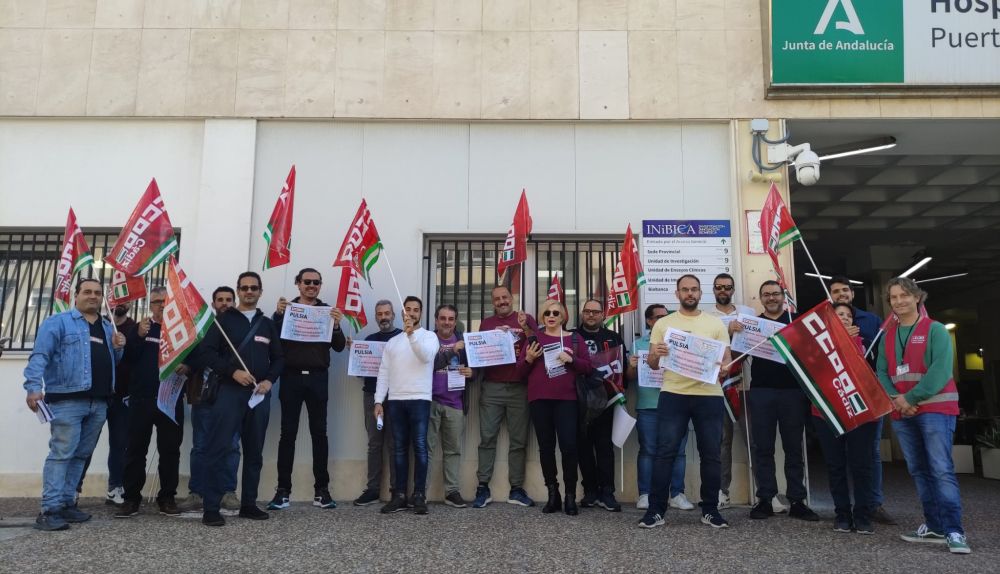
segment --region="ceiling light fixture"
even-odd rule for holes
[[[824,150],[824,155],[820,155],[820,161],[829,160],[879,151],[894,148],[897,144],[896,138],[891,136],[887,136],[864,141],[837,146]]]
[[[827,275],[820,275],[813,273],[808,272],[803,275],[810,277],[823,279],[828,280],[832,279],[832,277]],[[849,282],[854,285],[863,285],[864,282],[851,279],[849,279]]]
[[[943,280],[962,277],[969,275],[969,272],[964,272],[945,276],[931,278],[915,281],[918,284]]]
[[[954,330],[956,328],[956,324],[954,323],[947,323],[946,325],[945,323],[945,328],[950,331]]]
[[[932,257],[927,256],[922,259],[907,270],[899,275],[899,277],[909,277],[910,275],[926,265],[932,260]]]

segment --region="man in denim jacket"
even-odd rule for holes
[[[69,523],[85,522],[92,516],[78,509],[75,501],[76,487],[82,475],[85,463],[94,450],[107,416],[108,402],[113,395],[115,386],[115,365],[121,358],[125,340],[99,312],[103,295],[102,283],[94,279],[79,279],[75,289],[75,308],[49,317],[40,326],[28,364],[24,371],[27,406],[36,413],[43,398],[52,411],[50,450],[43,467],[43,482],[41,511],[34,528],[46,531],[69,529]]]

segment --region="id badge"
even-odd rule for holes
[[[901,364],[897,366],[896,372],[896,376],[900,376],[908,374],[910,369],[909,368],[908,364]]]

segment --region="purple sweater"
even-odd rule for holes
[[[530,363],[526,359],[527,344],[522,350],[517,361],[517,373],[519,378],[527,378],[529,402],[542,399],[563,400],[577,400],[577,395],[575,381],[576,375],[589,373],[592,369],[589,351],[585,342],[581,337],[577,336],[573,354],[573,361],[565,365],[567,370],[565,374],[550,378],[544,364],[544,356],[540,356]],[[543,346],[561,341],[559,337],[551,336],[540,331],[536,335],[539,345]],[[572,335],[568,333],[562,339],[564,346],[568,348],[572,346]]]
[[[459,390],[449,391],[447,381],[447,361],[445,361],[445,368],[434,371],[432,385],[432,398],[434,402],[453,408],[463,410],[463,398],[464,390]],[[439,338],[440,346],[438,352],[438,358],[454,358],[459,359],[453,348],[458,340],[454,333],[450,338],[446,339]],[[463,361],[457,364],[464,366]],[[439,361],[435,359],[435,367]]]

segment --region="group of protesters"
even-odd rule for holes
[[[495,499],[491,490],[499,431],[505,423],[509,434],[507,503],[535,507],[524,486],[529,429],[534,428],[547,495],[541,512],[577,515],[582,507],[621,512],[614,479],[613,406],[582,425],[577,379],[594,371],[593,355],[621,347],[623,385],[638,380],[641,354],[663,383],[660,387],[638,386],[635,409],[639,446],[637,465],[639,528],[661,527],[668,508],[695,510],[684,489],[686,442],[693,427],[700,460],[700,522],[716,529],[730,526],[720,511],[729,507],[734,423],[727,415],[722,384],[708,384],[659,367],[670,348],[663,339],[670,328],[729,344],[742,327],[736,316],[755,314],[749,307],[735,304],[736,280],[721,273],[710,286],[715,302],[703,304],[702,284],[693,274],[676,281],[677,309],[654,303],[643,310],[648,333],[627,349],[621,335],[605,326],[605,302],[596,298],[583,301],[578,328],[567,332],[568,308],[558,300],[545,300],[537,310],[539,320],[517,307],[509,289],[500,285],[491,291],[494,314],[481,320],[480,331],[505,330],[514,340],[516,363],[474,369],[469,366],[456,307],[445,302],[433,311],[433,331],[422,326],[423,302],[413,295],[402,300],[400,329],[392,301],[378,300],[374,310],[378,329],[365,339],[385,343],[377,377],[364,378],[362,405],[368,442],[367,481],[354,505],[365,506],[380,502],[384,449],[390,451],[389,498],[380,512],[427,514],[426,486],[430,453],[441,450],[445,505],[483,509]],[[264,288],[257,272],[240,273],[235,288],[218,287],[211,298],[216,324],[177,370],[188,382],[170,414],[158,406],[160,337],[166,289],[150,290],[149,316],[135,321],[124,305],[101,317],[104,286],[92,277],[77,280],[74,308],[47,318],[40,327],[24,374],[28,408],[51,411],[49,452],[44,464],[41,509],[35,526],[42,531],[62,530],[92,518],[76,504],[91,456],[107,421],[109,442],[107,502],[116,506],[114,517],[125,519],[141,513],[151,435],[155,427],[159,485],[156,501],[160,515],[201,514],[204,525],[223,526],[228,515],[257,521],[290,506],[296,439],[304,403],[312,445],[313,507],[336,508],[329,489],[327,418],[331,356],[352,344],[340,327],[342,311],[318,299],[323,277],[315,268],[303,268],[294,278],[299,295],[290,302],[281,297],[270,316],[257,307]],[[927,296],[910,278],[891,279],[884,297],[897,320],[884,322],[853,304],[854,292],[848,279],[836,276],[829,285],[833,304],[862,356],[869,352],[878,378],[892,402],[891,423],[923,507],[924,524],[900,537],[907,542],[945,544],[952,553],[970,553],[962,526],[960,497],[950,452],[959,403],[952,372],[953,348],[945,327],[919,311]],[[760,357],[732,357],[727,347],[719,382],[742,372],[756,491],[749,518],[766,519],[782,512],[804,521],[821,520],[807,504],[802,433],[810,423],[815,429],[829,473],[836,532],[874,533],[873,523],[896,524],[882,504],[881,419],[837,436],[820,417],[786,365]],[[462,498],[459,479],[468,404],[465,386],[450,383],[457,376],[479,386],[477,487],[472,501]],[[329,342],[299,342],[280,338],[288,304],[327,307],[334,327]],[[263,452],[275,384],[281,409],[276,491],[264,510],[257,504]],[[786,324],[794,320],[780,283],[766,280],[758,289],[763,318]],[[193,435],[187,498],[177,500],[185,402],[189,403]],[[781,433],[787,506],[780,502],[775,464],[775,441]],[[411,451],[414,467],[409,485]]]

